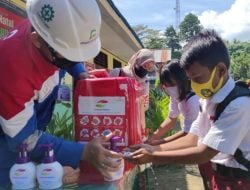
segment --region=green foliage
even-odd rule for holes
[[[183,54],[179,51],[175,51],[171,53],[172,55],[171,54],[172,59],[180,59],[181,58],[181,54]]]
[[[186,15],[183,21],[181,22],[180,26],[180,30],[181,31],[177,32],[172,25],[166,28],[165,33],[164,35],[161,35],[159,30],[156,30],[148,28],[148,26],[144,25],[137,25],[133,27],[133,29],[140,39],[146,48],[153,49],[159,49],[170,48],[172,56],[171,54],[172,59],[179,59],[181,56],[181,40],[185,42],[195,35],[200,32],[203,27],[202,26],[197,16],[191,13],[187,15]]]
[[[245,53],[241,53],[239,56],[232,59],[231,71],[233,75],[235,80],[246,80],[250,78],[250,55]]]
[[[170,48],[171,50],[173,60],[174,59],[179,59],[181,55],[180,51],[181,49],[181,47],[179,37],[173,26],[169,26],[171,27],[167,27],[165,33],[165,38],[166,36],[165,42],[166,40],[166,46]]]
[[[231,58],[231,66],[230,71],[233,76],[235,80],[245,80],[250,78],[250,43],[248,42],[244,42],[236,41],[236,40],[232,43],[228,43],[228,46],[229,54]]]
[[[70,109],[66,109],[66,111],[62,114],[57,113],[59,112],[54,112],[52,118],[47,127],[46,131],[50,134],[55,135],[55,136],[64,138],[66,140],[72,140],[74,139],[73,132],[73,115],[68,113],[72,110]],[[73,106],[69,103],[60,102],[59,104],[60,104],[66,107],[66,108],[70,108]]]
[[[181,38],[183,41],[187,41],[192,37],[201,31],[203,27],[202,26],[197,16],[191,13],[187,14],[184,19],[181,23],[180,26],[180,30],[179,34]]]
[[[155,36],[156,37],[152,37],[145,42],[145,47],[149,49],[160,49],[164,48],[164,39],[163,39],[159,37]]]
[[[133,26],[133,29],[142,42],[144,42],[146,38],[147,39],[148,39],[150,35],[151,36],[155,36],[157,32],[152,29],[149,29],[147,25],[146,25],[138,24],[140,25]]]
[[[150,129],[150,133],[153,133],[160,125],[165,119],[166,118],[168,114],[168,110],[169,98],[158,88],[154,88],[150,90],[150,93],[149,98],[150,104],[149,108],[146,113],[146,127]]]
[[[146,48],[153,49],[161,49],[166,47],[165,45],[165,41],[160,34],[160,32],[161,31],[148,28],[148,26],[144,25],[137,25],[133,27],[133,29],[140,39]]]

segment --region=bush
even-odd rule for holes
[[[168,111],[169,97],[164,94],[159,88],[154,88],[150,89],[149,99],[150,103],[149,109],[146,112],[146,127],[150,129],[150,134],[157,130],[157,129],[163,121],[164,121],[168,114]]]
[[[58,104],[61,105],[63,105],[63,107],[66,107],[66,111],[62,114],[59,113],[55,111],[53,114],[52,118],[48,125],[46,130],[49,134],[64,138],[66,140],[73,140],[74,138],[73,129],[73,125],[72,106],[70,103],[59,102]]]

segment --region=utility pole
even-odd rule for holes
[[[176,17],[175,20],[175,30],[177,31],[179,29],[180,19],[180,0],[176,0],[176,4],[175,9],[174,7]]]

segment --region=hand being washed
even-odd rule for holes
[[[138,144],[130,147],[130,149],[134,152],[131,152],[129,157],[125,157],[123,158],[129,161],[135,164],[143,164],[148,163],[153,161],[153,154],[154,150],[153,146],[146,144]]]

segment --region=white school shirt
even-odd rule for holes
[[[175,118],[182,114],[184,118],[184,120],[182,128],[184,132],[188,133],[191,127],[192,122],[197,118],[199,111],[199,98],[197,95],[193,95],[188,99],[186,100],[185,98],[183,101],[179,102],[176,98],[170,97],[169,112],[169,116],[167,117],[174,118]]]
[[[233,155],[238,147],[241,149],[245,158],[250,160],[250,96],[245,96],[237,98],[229,103],[222,113],[217,121],[213,122],[211,118],[214,116],[215,112],[216,105],[224,100],[225,98],[235,86],[235,81],[230,77],[226,84],[210,99],[200,99],[201,106],[202,112],[200,112],[197,118],[193,123],[189,132],[199,136],[199,142],[221,152],[211,159],[212,162],[224,165],[230,167],[239,168],[247,170],[247,169],[236,161],[233,157]]]

